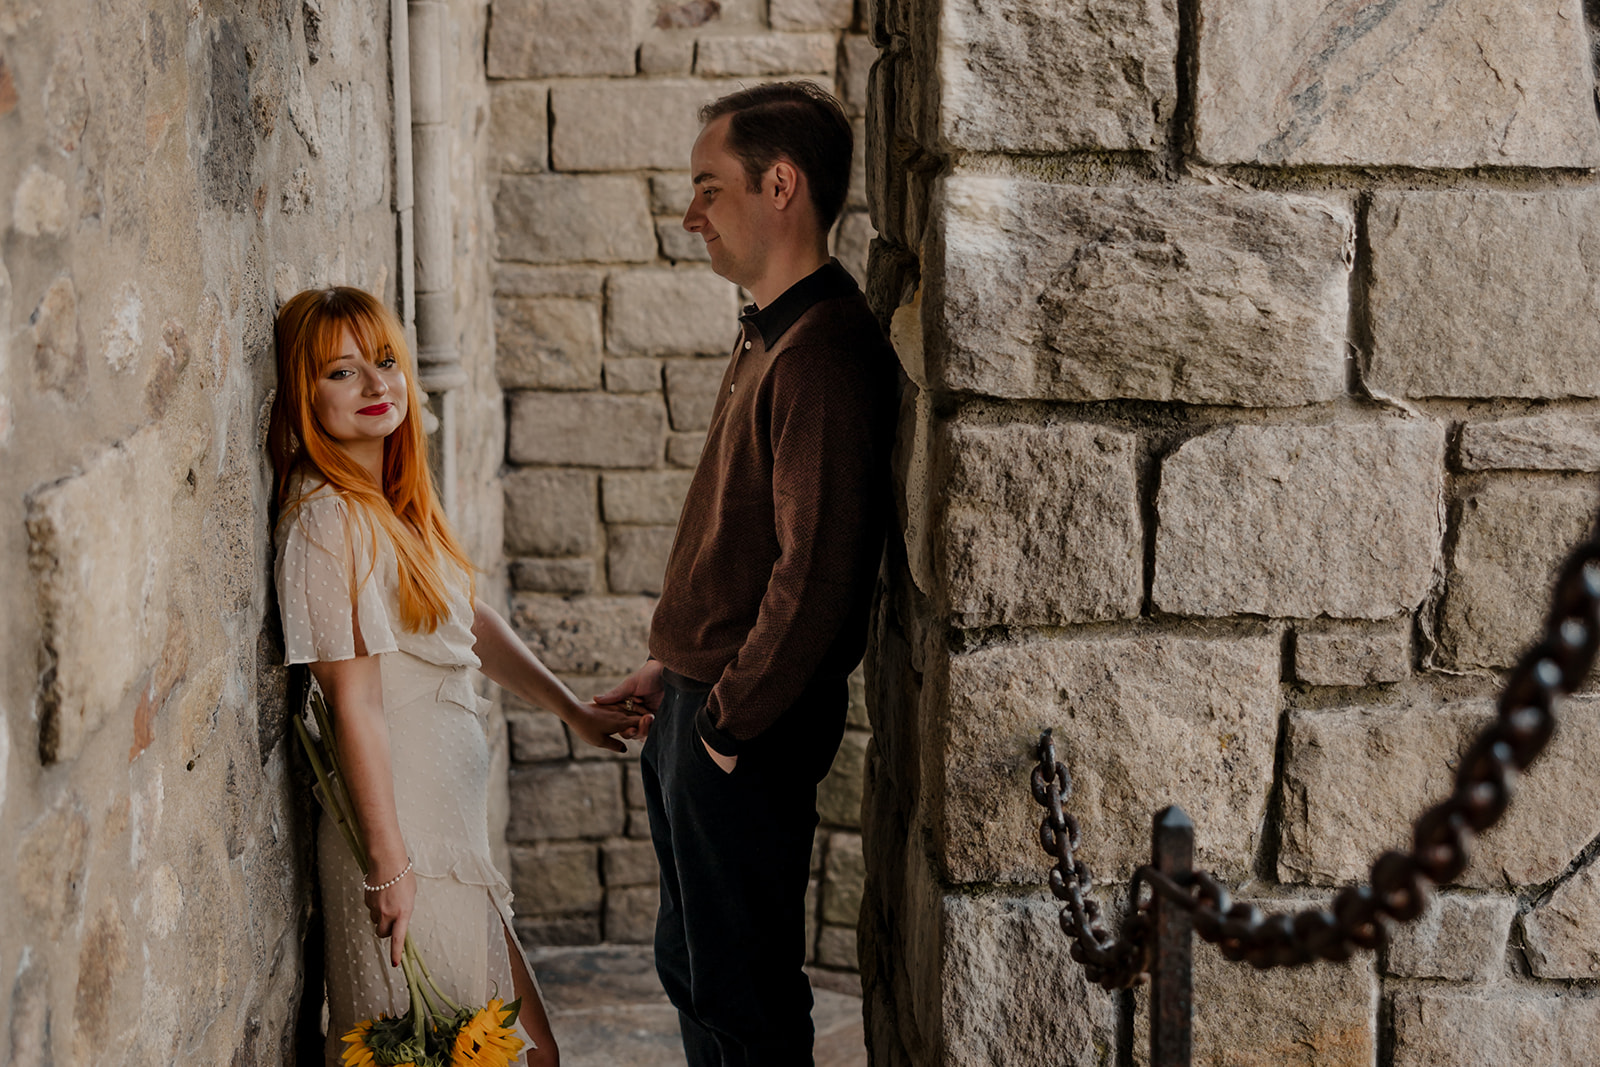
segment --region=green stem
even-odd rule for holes
[[[337,802],[349,821],[351,830],[361,847],[360,856],[366,856],[364,841],[359,826],[353,818],[353,805],[350,800],[339,754],[336,736],[323,694],[316,690],[310,701],[313,714],[317,722],[331,768],[330,776],[337,792]]]
[[[425,1043],[427,1012],[419,985],[413,978],[407,957],[402,954],[402,968],[407,980],[410,996],[413,1021],[413,1036],[419,1044]]]
[[[316,744],[311,738],[299,716],[295,716],[293,721],[303,747],[313,768],[314,773],[328,802],[327,808],[341,832],[365,875],[369,868],[365,850],[345,814],[340,808],[339,797],[334,791],[324,764]]]
[[[420,953],[415,947],[408,932],[406,943],[407,949],[412,952],[415,964],[437,997],[453,1013],[458,1013],[462,1010],[460,1005],[445,994],[433,977]]]
[[[402,960],[408,982],[415,994],[419,994],[426,1004],[429,1017],[442,1015],[429,995],[426,983],[419,972],[419,966],[414,947],[408,935],[403,951]]]

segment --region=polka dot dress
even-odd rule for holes
[[[353,614],[370,653],[379,655],[384,705],[389,725],[397,814],[419,885],[410,933],[437,983],[456,1001],[482,1006],[492,996],[513,1000],[512,965],[532,971],[519,949],[515,962],[507,954],[505,938],[512,925],[511,889],[490,858],[488,835],[489,750],[483,706],[473,689],[472,610],[463,574],[448,617],[432,634],[409,633],[400,626],[395,594],[395,556],[382,531],[354,519],[346,502],[324,488],[307,497],[281,526],[276,575],[289,664],[354,658]],[[410,1006],[403,973],[389,965],[387,942],[376,938],[364,900],[361,873],[332,820],[324,814],[320,830],[319,865],[326,930],[326,972],[330,1021],[326,1051],[328,1067],[339,1067],[344,1046],[339,1038],[359,1021],[382,1012],[399,1016]]]

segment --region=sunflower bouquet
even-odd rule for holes
[[[342,1058],[346,1067],[509,1067],[524,1044],[512,1031],[520,1010],[520,998],[506,1005],[497,997],[481,1008],[457,1004],[436,983],[408,933],[403,946],[402,967],[410,995],[410,1009],[398,1018],[385,1015],[361,1021],[341,1038],[347,1046]],[[294,718],[296,730],[317,779],[319,796],[366,876],[370,865],[346,788],[330,718],[322,694],[314,691],[310,700],[318,735],[314,738],[299,715]]]

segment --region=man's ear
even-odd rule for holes
[[[784,210],[792,203],[799,190],[801,175],[797,167],[787,159],[778,159],[769,172],[772,180],[768,188],[768,195],[779,210]]]

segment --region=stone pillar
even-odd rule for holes
[[[1071,769],[1087,860],[1109,905],[1147,850],[1150,813],[1177,802],[1196,822],[1198,860],[1264,909],[1289,909],[1358,878],[1446,785],[1465,738],[1490,715],[1498,678],[1541,623],[1554,566],[1593,521],[1600,420],[1600,292],[1591,263],[1600,144],[1588,36],[1577,0],[1394,5],[1375,15],[1254,0],[1083,2],[884,0],[873,5],[866,175],[874,227],[868,288],[905,364],[897,493],[901,517],[869,656],[862,970],[874,1062],[900,1065],[1146,1062],[1145,1002],[1086,988],[1055,920],[1028,782],[1034,739],[1050,725]],[[1600,963],[1592,872],[1594,700],[1566,705],[1558,748],[1527,775],[1505,825],[1482,840],[1471,868],[1378,958],[1262,975],[1196,950],[1196,1064],[1581,1063],[1600,1029],[1574,981]]]

